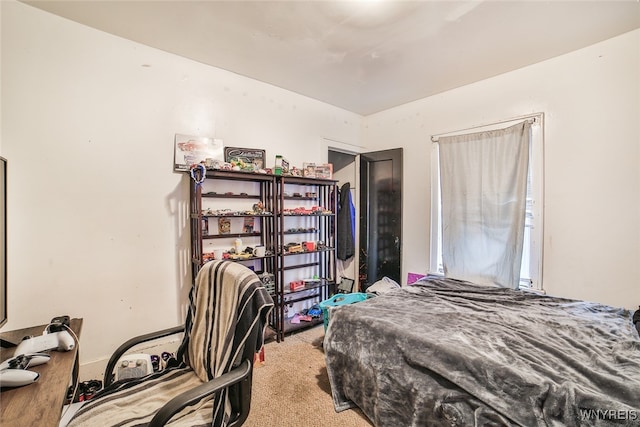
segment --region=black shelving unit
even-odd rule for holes
[[[207,170],[205,179],[201,184],[195,183],[201,179],[199,170],[190,184],[190,212],[192,276],[194,280],[199,270],[212,257],[211,246],[231,248],[235,239],[243,239],[243,246],[264,245],[267,251],[264,257],[249,256],[234,261],[250,264],[258,274],[272,274],[272,294],[275,304],[270,323],[277,341],[284,340],[284,334],[323,322],[322,318],[313,318],[311,322],[292,323],[285,313],[290,306],[306,302],[315,303],[329,298],[335,290],[336,278],[336,229],[337,181],[331,180],[231,171]],[[241,222],[246,218],[255,218],[255,228],[249,231],[232,226],[222,234],[216,225],[222,220]],[[304,288],[291,290],[289,283],[307,279]],[[257,203],[261,203],[263,211],[259,213],[251,208]]]
[[[289,308],[293,308],[296,303],[308,302],[319,302],[328,298],[335,291],[336,275],[336,229],[337,181],[289,176],[278,176],[276,180],[276,211],[278,227],[276,242],[277,265],[276,270],[279,275],[276,293],[277,341],[284,340],[286,334],[295,330],[315,325],[322,322],[322,318],[315,318],[310,322],[292,323],[286,314]],[[291,290],[291,281],[318,280],[299,289]]]
[[[275,175],[233,171],[207,170],[204,182],[198,184],[192,178],[190,186],[190,220],[192,277],[194,281],[198,272],[206,262],[214,258],[210,246],[216,245],[220,248],[231,249],[235,239],[243,239],[243,248],[264,245],[266,250],[265,257],[249,256],[226,258],[248,265],[260,276],[265,273],[273,275],[272,297],[276,300],[276,283],[278,279],[275,244],[277,228],[275,209]],[[221,233],[217,225],[223,219],[235,224],[227,232]],[[279,320],[274,312],[269,322],[275,333],[280,329]],[[238,225],[246,219],[253,219],[251,231],[244,230],[244,226]],[[254,211],[254,205],[261,203],[262,212]],[[195,179],[200,180],[201,176],[198,170]],[[232,209],[228,209],[230,205],[234,205]]]

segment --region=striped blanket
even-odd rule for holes
[[[85,404],[75,415],[67,427],[90,426],[145,426],[164,403],[181,393],[227,372],[239,364],[243,358],[250,357],[262,347],[263,335],[269,313],[273,307],[273,301],[257,276],[250,270],[241,264],[225,261],[213,261],[204,265],[198,274],[190,295],[190,305],[185,324],[185,333],[177,355],[180,366],[155,373],[143,378],[114,383]],[[227,426],[231,410],[227,391],[219,393],[211,400],[184,410],[172,418],[169,426]],[[255,342],[246,342],[254,328],[258,328],[258,336]]]

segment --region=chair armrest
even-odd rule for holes
[[[107,387],[113,382],[113,373],[115,366],[120,358],[131,348],[136,345],[164,337],[184,332],[184,325],[182,325],[134,337],[130,339],[117,348],[110,358],[107,364],[104,375],[104,386]]]
[[[239,366],[228,372],[201,385],[183,393],[175,397],[164,405],[155,415],[149,424],[149,427],[157,427],[164,426],[177,413],[186,407],[194,404],[210,396],[223,389],[246,380],[249,380],[248,389],[241,390],[242,400],[245,406],[240,412],[242,423],[248,414],[250,402],[252,367],[253,369],[252,361],[245,359]]]

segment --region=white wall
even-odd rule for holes
[[[365,118],[365,140],[370,150],[404,146],[404,187],[403,274],[410,272],[426,273],[429,269],[430,173],[431,135],[462,129],[538,112],[545,112],[545,144],[544,257],[543,286],[550,294],[596,301],[635,310],[640,303],[640,146],[640,29],[560,57],[379,113]]]
[[[361,117],[306,97],[103,33],[19,3],[2,1],[2,156],[9,159],[8,238],[9,321],[3,331],[43,323],[60,314],[85,318],[81,341],[81,364],[108,356],[121,342],[134,335],[179,324],[184,320],[183,306],[190,285],[189,242],[187,210],[188,176],[172,172],[174,133],[219,137],[229,146],[265,148],[270,162],[280,153],[300,167],[305,160],[318,163],[327,159],[325,138],[359,145]]]

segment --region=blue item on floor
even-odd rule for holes
[[[318,304],[323,311],[324,329],[326,331],[329,321],[329,308],[344,305],[352,304],[363,301],[370,298],[375,297],[375,294],[361,293],[350,293],[346,294],[337,294],[327,300],[323,301]]]

